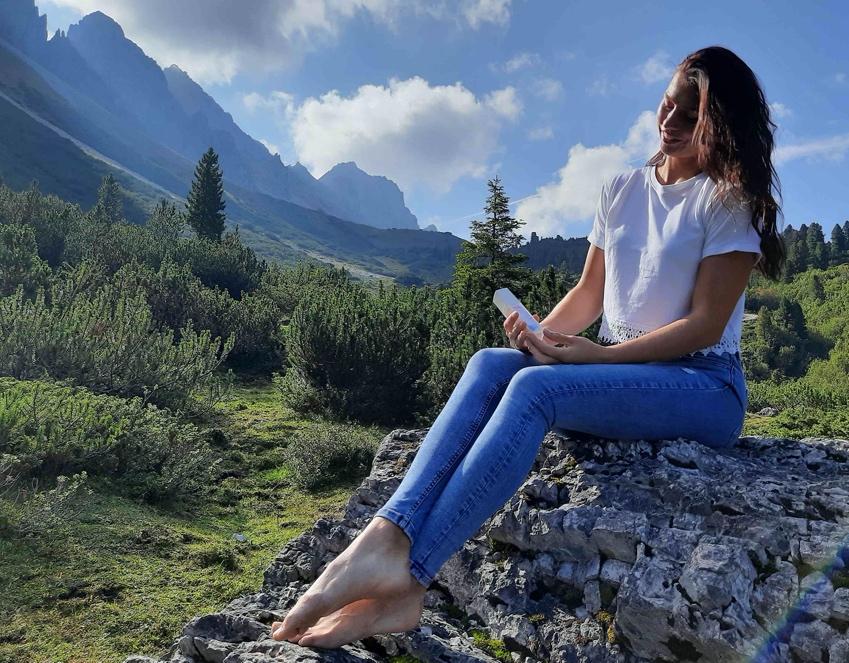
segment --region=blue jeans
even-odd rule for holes
[[[692,355],[672,360],[635,363],[543,365],[532,356],[512,348],[485,348],[474,354],[448,400],[430,428],[397,490],[375,514],[391,521],[404,531],[411,541],[410,572],[426,588],[441,567],[518,489],[527,478],[546,432],[556,428],[612,439],[657,440],[684,437],[718,449],[734,446],[741,432],[749,398],[739,353]]]

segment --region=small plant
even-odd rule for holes
[[[17,509],[9,511],[15,514],[8,519],[9,529],[19,536],[38,536],[52,531],[64,529],[68,521],[77,516],[83,505],[83,498],[93,493],[87,486],[87,474],[83,472],[72,477],[58,476],[54,487],[47,490],[39,490],[39,480],[33,480],[30,489],[19,489],[13,501],[17,503]]]
[[[473,629],[470,633],[476,646],[500,661],[507,663],[512,663],[512,659],[502,640],[490,638],[486,631],[479,629]]]
[[[609,612],[601,609],[599,612],[595,614],[595,618],[601,623],[603,627],[606,627],[606,636],[608,644],[617,644],[618,642],[614,625],[615,616]]]
[[[342,479],[348,480],[365,475],[369,472],[380,439],[379,434],[351,424],[325,424],[315,428],[297,433],[288,448],[293,483],[300,488],[310,490],[331,484]]]

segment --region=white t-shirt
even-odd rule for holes
[[[682,182],[664,185],[657,180],[654,166],[644,166],[610,176],[604,180],[589,241],[605,251],[605,279],[602,321],[598,339],[615,343],[635,338],[679,319],[688,314],[699,261],[706,256],[738,250],[761,254],[759,235],[752,224],[750,206],[735,202],[723,204],[712,197],[717,184],[703,172]],[[721,342],[688,354],[718,354],[739,352],[745,299],[745,291],[740,297],[722,335]]]

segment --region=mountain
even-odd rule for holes
[[[9,42],[26,53],[35,53],[43,48],[47,37],[47,15],[39,15],[38,9],[31,0],[4,0],[0,6],[0,34]]]
[[[83,182],[89,183],[112,171],[123,185],[133,220],[140,221],[161,196],[178,201],[185,198],[198,157],[211,145],[218,151],[224,174],[228,222],[239,225],[246,240],[264,254],[289,261],[301,256],[345,266],[368,275],[386,275],[411,283],[446,281],[462,241],[454,235],[421,231],[398,186],[386,178],[368,175],[352,164],[340,164],[318,181],[299,162],[289,167],[248,134],[195,82],[176,65],[163,70],[122,32],[121,26],[101,12],[94,12],[47,41],[46,16],[40,15],[32,0],[3,0],[0,7],[0,111],[9,121],[0,127],[2,145],[16,145],[14,160],[10,151],[0,157],[0,173],[9,184],[24,186],[36,178],[43,190],[88,206],[97,188],[83,192]]]
[[[100,177],[111,172],[124,188],[124,206],[129,220],[142,222],[160,197],[183,203],[192,178],[194,164],[167,147],[157,144],[129,117],[118,117],[66,85],[42,67],[0,38],[0,146],[0,175],[6,183],[21,190],[33,179],[39,180],[40,189],[89,208],[93,203]],[[309,259],[345,267],[358,277],[389,276],[405,284],[442,283],[450,279],[454,260],[462,240],[448,233],[433,233],[410,229],[381,229],[340,219],[228,182],[225,187],[228,221],[239,226],[245,241],[265,256],[288,263]],[[63,98],[56,89],[68,94]]]
[[[537,271],[550,265],[574,274],[580,274],[583,270],[587,252],[587,239],[583,237],[564,239],[559,235],[552,238],[539,238],[536,233],[532,231],[530,241],[513,249],[508,249],[508,253],[527,255],[527,260],[523,265]]]
[[[405,205],[403,194],[395,183],[383,176],[372,176],[359,169],[354,162],[344,162],[336,165],[319,179],[336,197],[343,209],[340,210],[342,217],[368,224],[368,219],[372,219],[371,225],[387,228],[418,228],[417,219]]]

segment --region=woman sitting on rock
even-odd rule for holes
[[[503,322],[511,348],[483,348],[471,358],[447,403],[436,418],[398,489],[347,549],[334,559],[285,617],[272,625],[272,638],[330,649],[374,634],[409,631],[420,622],[425,591],[443,564],[512,496],[527,478],[546,432],[558,428],[615,439],[692,439],[719,450],[733,446],[742,431],[748,396],[739,348],[746,286],[753,268],[776,280],[786,255],[775,225],[779,208],[771,192],[780,190],[772,159],[775,125],[755,73],[732,51],[715,45],[690,54],[677,66],[657,110],[660,149],[644,166],[605,177],[589,241],[590,245],[581,280],[542,321],[543,337],[530,333],[514,313]],[[598,344],[578,335],[603,314]]]

